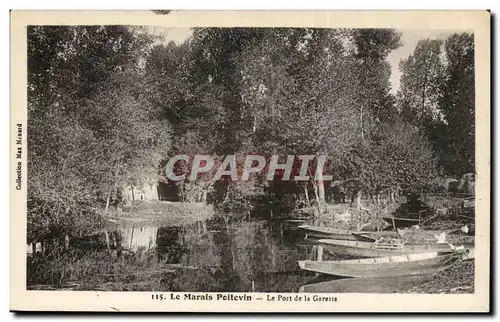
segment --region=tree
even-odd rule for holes
[[[381,158],[376,171],[382,180],[379,183],[379,190],[388,187],[398,187],[408,191],[419,191],[435,176],[436,166],[436,160],[431,146],[426,138],[421,132],[419,128],[410,124],[403,120],[398,120],[390,125],[386,125],[383,137],[377,147],[377,155]]]
[[[440,87],[443,94],[439,104],[440,110],[444,118],[444,124],[435,135],[436,146],[441,156],[441,163],[448,173],[460,176],[466,173],[475,173],[475,90],[474,35],[467,33],[449,35],[445,42],[446,56],[447,61],[444,80]]]
[[[143,75],[142,61],[149,48],[150,40],[141,30],[118,26],[104,27],[99,26],[71,27],[33,27],[28,28],[28,143],[30,147],[28,154],[28,204],[29,240],[37,239],[50,232],[78,233],[93,228],[100,223],[100,213],[108,210],[112,196],[121,185],[133,183],[149,175],[155,175],[160,161],[170,144],[167,125],[152,107],[147,98],[147,90]]]
[[[418,42],[414,51],[410,56],[400,62],[400,70],[402,74],[400,81],[400,86],[397,94],[399,110],[401,114],[407,122],[422,126],[434,123],[440,119],[440,115],[438,105],[441,95],[441,86],[443,79],[443,64],[441,54],[442,40],[423,39]]]
[[[322,155],[329,155],[331,164],[352,141],[354,135],[350,126],[355,124],[355,98],[356,80],[353,60],[349,58],[342,44],[344,35],[337,30],[319,29],[306,29],[274,29],[267,32],[259,44],[244,52],[244,82],[243,93],[245,108],[252,117],[252,132],[250,137],[254,145],[268,154],[295,155],[305,154]],[[310,173],[311,182],[318,204],[323,205],[325,201],[324,181],[314,179],[314,173]],[[308,200],[308,183],[304,191]],[[290,192],[294,191],[293,186],[298,183],[291,183]],[[284,183],[279,183],[280,190]],[[278,182],[272,185],[278,187]]]
[[[360,107],[365,108],[360,110],[360,118],[365,114],[372,115],[375,120],[382,121],[392,121],[395,115],[394,102],[394,96],[390,93],[391,87],[390,79],[391,67],[387,60],[389,54],[401,46],[401,33],[393,29],[353,29],[351,38],[353,43],[353,56],[358,62],[357,71],[360,82],[360,89],[358,100]],[[369,109],[369,113],[365,112]]]
[[[342,179],[349,190],[357,194],[357,207],[360,207],[362,192],[372,196],[379,193],[382,188],[385,179],[382,174],[378,172],[382,156],[378,154],[379,137],[385,128],[386,124],[391,124],[398,118],[394,104],[394,98],[391,93],[390,74],[390,66],[387,60],[389,53],[401,46],[400,38],[401,33],[393,29],[354,29],[350,31],[351,47],[350,51],[355,63],[354,72],[358,81],[355,98],[356,104],[355,108],[358,112],[359,120],[360,135],[341,158],[341,170],[344,174]]]
[[[426,135],[439,159],[438,163],[447,175],[460,176],[466,173],[474,172],[475,138],[474,133],[475,129],[474,40],[472,33],[451,34],[445,41],[426,39],[419,41],[413,54],[401,62],[400,66],[403,74],[401,78],[401,86],[397,95],[398,104],[402,117],[410,123],[418,126]]]

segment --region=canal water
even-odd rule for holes
[[[391,293],[426,282],[420,278],[393,278],[386,280],[373,280],[345,279],[303,271],[298,266],[298,261],[312,259],[315,252],[315,241],[306,239],[304,233],[296,227],[301,223],[282,221],[242,221],[228,224],[221,219],[208,222],[200,222],[186,226],[166,227],[159,225],[138,225],[110,233],[107,240],[123,249],[122,255],[117,255],[113,250],[110,257],[102,236],[92,242],[72,243],[74,248],[96,259],[91,262],[82,264],[85,268],[83,274],[68,279],[77,266],[73,261],[58,263],[59,254],[53,258],[56,262],[49,261],[37,266],[29,265],[28,275],[37,277],[28,280],[28,288],[39,289],[45,284],[46,289],[70,289],[78,284],[77,290],[123,290],[197,292],[260,292],[295,293],[299,291],[321,293],[351,292],[358,293],[370,292],[383,293]],[[126,273],[122,270],[114,270],[115,266],[128,268],[133,274]],[[324,260],[339,259],[324,252]],[[54,285],[53,273],[58,277],[59,286]],[[140,285],[136,288],[131,288],[131,284]]]
[[[297,292],[301,286],[319,279],[313,274],[302,271],[298,268],[297,260],[311,259],[314,244],[304,239],[304,234],[296,228],[297,224],[282,222],[255,221],[234,223],[227,226],[221,223],[208,223],[204,226],[196,225],[185,227],[160,227],[157,232],[156,245],[157,256],[162,263],[177,264],[185,269],[180,269],[173,278],[164,278],[161,288],[166,291],[205,291],[220,292],[224,291],[239,292]]]

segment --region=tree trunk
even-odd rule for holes
[[[358,209],[358,211],[361,207],[361,202],[362,192],[360,189],[357,193],[356,200],[356,209]]]
[[[308,206],[310,205],[310,201],[308,191],[308,187],[307,182],[303,185],[304,191],[304,192],[306,200]]]
[[[106,230],[104,231],[105,235],[106,241],[107,250],[110,251],[110,240],[108,230]]]
[[[324,182],[321,180],[317,182],[318,189],[319,201],[321,205],[324,205],[326,202],[325,195]]]
[[[318,192],[318,187],[314,180],[312,181],[315,195],[316,202],[316,206],[314,208],[314,218],[313,222],[316,223],[316,219],[318,218],[322,211],[322,208],[319,195]]]
[[[315,194],[315,198],[319,206],[320,200],[320,198],[318,192],[318,188],[317,184],[313,181],[314,192]]]
[[[104,212],[107,213],[107,212],[109,208],[111,194],[112,188],[110,188],[108,192],[105,208]]]
[[[229,231],[229,216],[227,215],[223,215],[222,217],[225,225],[226,231],[230,232]]]
[[[364,136],[363,119],[363,105],[361,105],[360,112],[360,123],[361,135],[361,139],[364,140]]]
[[[67,234],[65,234],[64,239],[64,246],[65,250],[68,250],[69,248],[69,241],[70,243],[69,235]]]
[[[131,202],[134,201],[135,201],[134,187],[132,186],[130,186],[132,199]]]
[[[224,198],[223,202],[225,202],[227,200],[229,193],[229,184],[226,184],[225,187]]]
[[[111,234],[111,241],[112,245],[116,248],[118,247],[118,243],[117,241],[116,234],[117,233],[113,232]]]
[[[110,200],[112,189],[111,187],[108,192],[106,203],[105,210],[104,209],[105,215],[107,213],[109,208]],[[110,250],[110,246],[109,235],[107,230],[105,230],[106,244],[108,251]]]

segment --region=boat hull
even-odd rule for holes
[[[407,276],[434,273],[448,268],[462,259],[463,254],[460,252],[456,252],[441,254],[438,252],[429,252],[431,253],[403,255],[380,258],[374,258],[358,260],[336,261],[299,261],[298,263],[300,268],[307,271],[335,276],[361,278],[386,277]]]
[[[418,225],[420,224],[420,220],[418,219],[400,218],[386,217],[382,217],[383,220],[392,225],[394,229],[397,228],[403,228],[410,227],[414,225]]]
[[[400,237],[397,232],[387,231],[385,232],[353,232],[352,234],[357,241],[370,242],[374,242],[381,237],[391,237],[395,238]]]
[[[374,242],[381,237],[404,238],[407,245],[408,244],[433,244],[438,243],[439,239],[439,235],[443,233],[442,231],[414,231],[404,232],[402,235],[395,231],[383,231],[381,232],[353,232],[352,234],[356,240],[360,241],[369,242]]]
[[[346,278],[338,279],[316,283],[308,284],[301,286],[298,291],[300,293],[375,293],[379,294],[386,293],[393,293],[397,290],[408,289],[414,286],[423,284],[432,280],[432,275],[426,274],[417,275],[394,277],[356,278]]]
[[[329,252],[337,255],[346,256],[364,257],[368,258],[373,257],[381,257],[398,255],[423,253],[436,251],[441,252],[452,252],[452,250],[448,244],[421,244],[405,245],[399,249],[384,249],[376,248],[374,243],[370,242],[355,241],[353,242],[349,241],[324,239],[318,240],[318,244],[325,248]]]
[[[306,234],[305,238],[307,239],[311,238],[316,239],[323,239],[328,238],[330,239],[356,241],[355,237],[352,235],[352,231],[348,230],[333,228],[324,227],[316,226],[303,225],[296,227],[302,230]]]

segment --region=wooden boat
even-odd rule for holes
[[[397,232],[393,231],[385,231],[383,232],[352,232],[352,234],[357,241],[370,242],[374,242],[378,239],[382,237],[392,237],[394,238],[401,237]]]
[[[415,275],[395,277],[354,278],[345,278],[325,281],[303,285],[298,290],[299,293],[379,293],[394,293],[395,291],[408,289],[414,286],[423,284],[432,280],[432,274],[421,274],[419,275]]]
[[[419,225],[421,221],[421,219],[404,218],[388,217],[382,217],[383,220],[392,225],[393,229],[400,228],[411,227],[409,226]]]
[[[304,223],[302,222],[309,220],[307,219],[285,219],[284,222],[291,223]]]
[[[446,232],[438,231],[416,230],[412,230],[404,229],[406,230],[394,231],[370,232],[353,232],[352,234],[356,240],[360,241],[369,242],[374,242],[382,237],[404,238],[406,244],[414,244],[443,243],[446,241]]]
[[[434,252],[419,253],[377,258],[369,258],[349,260],[327,261],[299,261],[298,264],[301,269],[308,271],[330,275],[346,277],[358,277],[362,278],[407,276],[414,275],[434,273],[448,268],[462,259],[466,250],[446,253]]]
[[[451,252],[453,251],[448,244],[412,244],[408,245],[403,243],[394,243],[392,244],[386,243],[368,242],[343,240],[321,239],[317,241],[319,245],[323,247],[331,253],[343,256],[370,257],[378,257],[393,256],[399,254],[406,254],[423,253],[435,251],[444,252]]]
[[[304,231],[306,235],[305,238],[314,238],[319,239],[326,238],[330,238],[338,240],[347,240],[356,241],[355,237],[352,235],[352,231],[345,229],[335,228],[316,226],[305,225],[301,225],[296,227]]]

